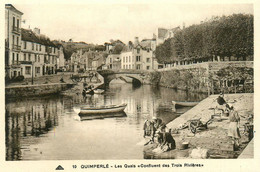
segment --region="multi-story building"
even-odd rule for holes
[[[21,28],[21,22],[23,13],[17,10],[14,6],[10,4],[6,4],[5,9],[5,44],[5,62],[6,76],[12,78],[17,76],[22,75],[26,78],[35,77],[44,75],[49,74],[54,74],[57,67],[58,49],[55,45],[49,38],[44,35],[40,34],[40,29],[36,28],[32,31],[31,29],[25,29]]]
[[[121,63],[120,54],[109,54],[107,58],[106,59],[106,69],[115,69],[113,70],[121,69]]]
[[[58,66],[57,63],[58,53],[58,49],[54,43],[50,41],[50,39],[45,36],[40,34],[40,30],[36,28],[33,31],[29,29],[22,29],[22,43],[20,63],[21,65],[21,74],[26,78],[32,77],[32,75],[35,77],[50,74],[54,74]]]
[[[135,57],[133,49],[132,50],[128,50],[124,52],[121,52],[120,56],[121,62],[121,69],[135,69],[136,67],[135,61]]]
[[[21,51],[21,22],[23,13],[15,8],[14,6],[10,4],[6,4],[5,7],[5,75],[10,78],[15,77],[21,75],[21,67],[19,62]]]

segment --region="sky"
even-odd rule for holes
[[[173,28],[178,26],[182,27],[184,22],[186,27],[190,25],[199,23],[214,16],[230,15],[234,13],[238,13],[253,14],[253,4],[177,4],[166,2],[168,3],[144,3],[140,4],[134,3],[123,4],[111,3],[83,3],[67,4],[55,3],[25,3],[27,4],[17,3],[13,4],[17,9],[24,13],[22,17],[25,22],[21,24],[23,28],[40,28],[42,34],[44,34],[53,40],[58,39],[66,41],[70,39],[74,41],[83,41],[88,43],[103,44],[111,39],[119,39],[126,43],[134,40],[134,37],[139,37],[139,40],[146,38],[152,38],[153,34],[156,33],[158,27],[169,28]]]

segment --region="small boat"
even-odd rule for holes
[[[79,116],[85,115],[88,114],[101,114],[112,113],[116,113],[124,111],[125,107],[126,109],[127,104],[123,103],[125,104],[117,105],[109,105],[105,106],[89,107],[84,107],[80,108],[80,111]]]
[[[120,112],[112,113],[93,114],[86,114],[79,116],[81,121],[86,120],[102,119],[107,118],[109,118],[118,117],[116,118],[121,117],[125,117],[127,116],[125,112],[123,111]]]
[[[97,94],[101,94],[105,91],[101,89],[97,89],[93,91],[95,92],[93,93]]]
[[[172,101],[172,102],[175,107],[175,108],[186,107],[191,107],[195,106],[200,102],[192,102],[178,101]]]

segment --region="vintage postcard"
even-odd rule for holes
[[[218,171],[259,171],[259,154],[257,132],[259,118],[257,114],[258,81],[259,53],[256,49],[258,45],[259,4],[255,1],[202,2],[188,1],[184,3],[177,1],[74,1],[20,1],[6,1],[1,3],[1,46],[2,64],[1,73],[2,79],[1,156],[0,168],[11,171],[125,171],[130,169],[134,171],[208,171],[214,169]]]

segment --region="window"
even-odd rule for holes
[[[30,75],[31,73],[31,67],[30,66],[26,66],[25,69],[25,74]]]
[[[17,37],[17,47],[19,44],[19,37]]]
[[[13,27],[15,27],[15,17],[13,17]]]
[[[128,57],[126,55],[126,62],[128,62]]]
[[[37,55],[35,53],[35,60],[34,60],[36,63],[37,59]]]
[[[140,48],[137,48],[137,52],[139,55],[140,52]]]
[[[131,69],[131,65],[130,64],[128,68]]]
[[[38,54],[38,62],[40,62],[40,56]]]
[[[146,61],[147,62],[149,63],[150,62],[150,58],[147,58]]]
[[[149,70],[150,68],[150,66],[146,66],[146,69]]]
[[[54,54],[55,52],[55,46],[54,48]]]
[[[136,60],[137,62],[141,60],[140,56],[136,56]]]
[[[36,44],[36,51],[38,51],[38,44]]]
[[[19,58],[19,54],[17,54],[16,57],[16,61],[18,64]]]
[[[26,53],[24,53],[24,61],[26,61]]]
[[[24,48],[25,50],[27,46],[27,42],[25,41],[24,41]]]
[[[41,45],[39,45],[39,51],[41,51]]]
[[[123,57],[123,62],[125,62],[125,57]]]
[[[35,70],[36,74],[40,74],[40,67],[35,67]]]
[[[15,36],[13,34],[13,46],[15,43]]]
[[[31,61],[31,54],[29,54],[28,61]]]
[[[15,57],[15,53],[13,53],[12,56],[12,62],[14,65]]]
[[[34,43],[32,43],[32,50],[34,50]]]
[[[19,28],[19,19],[17,19],[17,28]]]

